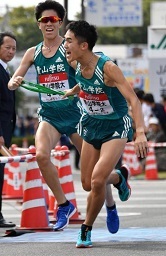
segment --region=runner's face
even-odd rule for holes
[[[54,39],[58,34],[59,36],[59,30],[62,24],[62,21],[58,21],[54,23],[55,22],[48,21],[47,23],[39,22],[38,23],[39,28],[41,31],[43,35],[43,38],[46,39]],[[57,12],[56,12],[53,10],[47,10],[43,11],[41,16],[43,17],[58,16]]]
[[[68,62],[72,62],[72,61],[76,60],[78,61],[82,54],[83,54],[81,50],[81,44],[78,43],[78,41],[75,36],[74,33],[69,30],[68,30],[65,35],[65,46],[66,54],[66,58]]]

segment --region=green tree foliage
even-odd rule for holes
[[[37,44],[41,41],[42,41],[42,37],[41,32],[38,27],[37,23],[34,16],[34,8],[32,7],[27,8],[21,7],[17,7],[19,8],[14,8],[13,10],[9,12],[10,22],[10,24],[9,24],[13,31],[13,32],[17,38],[17,51],[20,51],[25,50]]]

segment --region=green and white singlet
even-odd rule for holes
[[[86,79],[82,76],[79,62],[77,65],[75,78],[81,89],[79,96],[83,107],[84,113],[80,121],[78,129],[79,134],[83,137],[84,140],[94,145],[95,148],[100,148],[103,143],[109,140],[117,138],[127,138],[130,142],[132,139],[132,122],[131,118],[128,114],[128,108],[126,100],[124,97],[116,87],[109,87],[104,84],[103,71],[104,64],[111,59],[103,54],[101,54],[99,58],[98,62],[95,68],[92,78]]]
[[[65,56],[64,41],[63,41],[54,56],[47,58],[43,55],[42,50],[43,43],[37,44],[34,57],[34,65],[36,69],[37,75],[37,81],[44,86],[49,88],[63,91],[71,88],[76,85],[75,72],[68,64]],[[40,119],[48,122],[52,125],[62,134],[69,135],[77,131],[76,127],[78,123],[81,116],[80,110],[78,106],[80,106],[78,97],[75,97],[72,99],[67,98],[63,99],[61,95],[54,95],[41,93],[39,94],[41,109],[40,107],[39,112]]]

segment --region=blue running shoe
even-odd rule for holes
[[[130,173],[128,166],[124,165],[120,168],[121,169],[114,171],[120,176],[121,180],[121,183],[117,185],[114,185],[114,187],[116,187],[118,189],[119,197],[121,201],[127,201],[129,198],[131,194],[131,188],[129,184],[128,185],[128,180]]]
[[[83,231],[82,229],[79,231],[78,238],[76,245],[77,248],[90,248],[92,247],[91,236],[91,231],[88,230],[86,231],[87,230]]]
[[[71,203],[69,201],[69,205],[67,206],[62,206],[64,207],[60,206],[58,207],[57,216],[57,221],[55,225],[53,226],[53,230],[56,231],[61,230],[67,226],[69,222],[70,217],[74,216],[73,215],[76,211],[76,210],[75,206]]]
[[[106,220],[108,231],[113,234],[118,232],[119,228],[119,218],[116,207],[113,209],[112,210],[110,209],[106,206],[107,214],[107,218]]]

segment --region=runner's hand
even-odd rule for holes
[[[134,143],[135,151],[137,155],[137,157],[145,158],[147,156],[148,150],[148,144],[147,139],[144,133],[140,133],[142,134],[136,135],[136,138]]]

